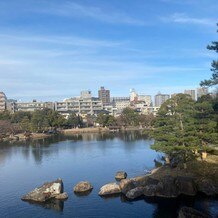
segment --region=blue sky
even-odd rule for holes
[[[61,100],[66,97],[77,96],[81,90],[90,89],[95,96],[99,87],[104,86],[111,90],[111,96],[128,96],[130,87],[141,93],[153,95],[160,91],[167,94],[181,92],[185,89],[196,88],[201,80],[211,77],[210,64],[217,54],[207,50],[206,46],[213,40],[217,40],[216,25],[218,21],[218,4],[216,0],[102,0],[0,0],[0,90],[4,91],[8,97],[25,101],[34,99],[41,100]]]

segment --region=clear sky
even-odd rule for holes
[[[5,92],[8,97],[23,100],[61,100],[66,97],[78,96],[81,90],[90,89],[95,96],[99,87],[104,86],[111,90],[111,96],[128,96],[130,87],[141,93],[153,95],[159,91],[170,94],[197,87],[202,79],[209,78],[211,74],[210,67],[211,61],[216,58],[216,54],[206,49],[207,44],[217,39],[218,5],[218,0],[0,0],[0,90]]]

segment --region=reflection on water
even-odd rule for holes
[[[50,209],[55,211],[56,212],[62,212],[64,209],[64,201],[56,199],[52,199],[50,200],[45,202],[39,203],[41,202],[27,202],[31,205],[38,206],[40,206],[46,209]]]
[[[8,142],[4,142],[0,144],[0,164],[3,163],[6,158],[12,155],[13,152],[16,152],[15,147],[20,147],[23,158],[27,159],[33,156],[36,164],[40,164],[42,162],[42,158],[45,156],[53,155],[54,153],[58,153],[61,147],[55,147],[55,149],[49,148],[51,144],[58,143],[65,141],[69,141],[73,142],[82,141],[98,141],[113,140],[116,138],[126,142],[125,149],[129,150],[134,149],[134,144],[128,144],[128,142],[134,142],[138,140],[145,139],[145,137],[141,131],[127,131],[129,132],[109,133],[99,133],[89,134],[91,133],[83,134],[78,134],[65,136],[61,134],[52,136],[48,138],[32,140],[20,141],[13,142],[13,141]],[[76,149],[76,147],[72,147],[72,150]]]

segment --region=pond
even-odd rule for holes
[[[0,143],[0,217],[73,217],[151,217],[176,217],[178,209],[183,205],[192,206],[215,217],[217,210],[217,200],[213,199],[193,198],[182,198],[171,200],[144,198],[133,201],[129,201],[122,196],[107,198],[101,198],[98,194],[100,187],[109,182],[115,182],[114,178],[117,171],[122,170],[126,171],[129,177],[143,175],[155,166],[154,159],[160,160],[162,155],[149,148],[153,141],[148,139],[140,132],[126,132],[122,133],[90,134],[67,136],[58,135],[50,138],[30,142],[8,143]],[[67,201],[63,202],[50,203],[45,205],[33,204],[21,201],[20,197],[40,185],[47,181],[51,181],[62,177],[64,184],[64,189],[68,193],[69,197]],[[78,182],[83,180],[87,180],[91,182],[94,187],[93,191],[87,196],[77,196],[72,192],[73,188]]]

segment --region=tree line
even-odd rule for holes
[[[41,110],[37,110],[33,112],[30,112],[18,111],[14,113],[13,114],[8,111],[4,111],[0,113],[0,133],[5,134],[9,133],[24,132],[24,131],[29,132],[41,132],[46,131],[53,130],[57,128],[69,128],[82,126],[83,122],[82,123],[82,118],[74,113],[70,114],[68,118],[66,119],[56,111],[54,111],[50,109],[45,109]]]
[[[129,108],[125,108],[119,117],[115,117],[109,114],[101,113],[97,115],[87,115],[85,119],[75,113],[71,113],[67,118],[60,114],[56,111],[49,109],[38,110],[31,112],[18,111],[12,114],[8,111],[4,111],[0,113],[0,134],[14,134],[20,132],[43,132],[53,130],[60,128],[75,128],[90,127],[94,126],[98,123],[101,127],[120,126],[140,126],[149,128],[153,126],[154,120],[154,115],[141,115],[133,109]]]

